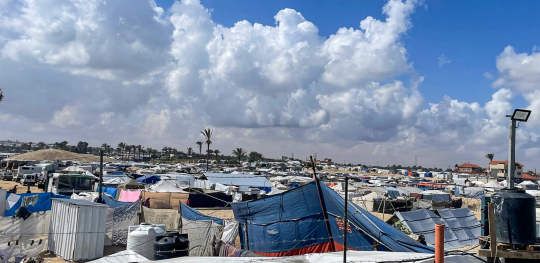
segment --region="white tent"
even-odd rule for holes
[[[493,181],[490,182],[485,184],[484,185],[485,188],[490,188],[499,189],[503,188],[502,186],[497,183]]]
[[[148,261],[148,259],[135,252],[131,250],[126,250],[107,256],[103,257],[99,259],[88,262],[89,263],[116,263],[133,262],[131,263],[139,262]]]
[[[187,192],[182,190],[178,188],[177,188],[168,182],[164,180],[162,180],[150,187],[149,192],[158,192],[177,193],[189,193]]]

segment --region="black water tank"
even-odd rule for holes
[[[492,201],[494,204],[495,211],[496,237],[498,242],[513,244],[527,245],[536,243],[536,221],[535,206],[536,202],[534,197],[528,194],[524,190],[514,189],[512,190],[504,189],[492,196]]]
[[[173,232],[167,231],[164,236],[156,237],[155,243],[154,241],[155,260],[160,260],[164,259],[180,257],[189,256],[189,242],[187,234],[181,234],[177,232]]]

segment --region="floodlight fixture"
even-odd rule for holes
[[[511,117],[512,120],[514,120],[522,122],[527,122],[528,119],[531,113],[531,110],[519,109],[515,109],[513,114]]]

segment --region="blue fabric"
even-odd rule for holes
[[[102,192],[105,192],[110,195],[114,198],[116,198],[117,193],[118,189],[119,188],[111,187],[102,187]]]
[[[29,194],[16,194],[22,196],[15,205],[10,209],[5,211],[5,216],[14,216],[19,208],[20,208],[24,198],[32,196],[39,196],[35,204],[26,206],[27,210],[31,212],[38,212],[50,210],[52,201],[51,198],[61,198],[70,199],[69,196],[60,195],[51,193],[31,193]],[[11,196],[9,192],[6,197]]]
[[[312,182],[299,188],[280,194],[249,202],[240,202],[232,204],[236,220],[243,224],[247,224],[250,250],[258,252],[269,253],[288,251],[293,247],[297,249],[329,242],[329,238],[319,200],[316,184]],[[373,237],[384,245],[379,248],[400,252],[414,252],[433,253],[433,249],[420,244],[400,231],[394,228],[353,203],[349,202],[350,207],[348,215],[352,233],[348,233],[348,247],[358,250],[373,250]],[[339,230],[337,220],[344,215],[344,199],[326,185],[320,184],[330,223],[331,233],[335,242],[343,244],[343,230]],[[240,236],[243,247],[245,247],[245,241],[241,232]],[[243,232],[242,226],[239,231]]]
[[[138,182],[148,184],[155,184],[156,182],[162,180],[158,177],[153,175],[147,175],[140,177],[135,180]]]
[[[182,203],[181,204],[181,216],[187,219],[192,221],[203,220],[212,220],[218,224],[223,226],[223,219],[207,216],[206,216],[194,209],[189,206]]]
[[[136,202],[123,202],[115,200],[112,198],[106,195],[103,195],[103,200],[105,203],[107,205],[112,208],[117,208],[125,206],[129,206]]]

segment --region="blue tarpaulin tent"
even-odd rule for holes
[[[103,195],[103,200],[105,203],[107,205],[112,208],[118,208],[120,207],[133,205],[133,204],[137,202],[123,202],[115,200],[109,196],[107,195]]]
[[[156,182],[161,180],[158,176],[150,175],[147,175],[140,177],[135,180],[138,182],[148,184],[155,184]]]
[[[51,209],[51,198],[64,198],[69,199],[69,196],[60,195],[51,193],[31,193],[27,194],[18,194],[16,195],[21,196],[16,204],[9,209],[5,211],[5,216],[15,216],[16,212],[22,205],[26,207],[28,211],[33,212],[47,211]],[[11,194],[7,193],[8,198]]]
[[[102,187],[102,192],[105,192],[110,195],[114,198],[116,198],[117,193],[118,189],[119,188],[113,187]]]
[[[223,219],[208,216],[204,215],[196,210],[185,204],[181,203],[181,208],[180,210],[181,216],[187,219],[192,221],[205,220],[212,220],[216,223],[220,225],[223,225]]]
[[[232,204],[236,220],[243,225],[240,229],[240,237],[243,248],[249,241],[249,250],[265,256],[279,256],[326,252],[331,250],[330,238],[325,223],[316,184],[312,182],[299,188],[280,194],[249,202],[240,202]],[[321,188],[330,224],[330,231],[334,241],[335,249],[343,250],[343,242],[344,230],[348,229],[348,247],[357,250],[373,250],[373,241],[376,240],[378,244],[378,250],[387,250],[401,252],[414,252],[433,253],[433,249],[420,244],[400,231],[394,228],[353,203],[349,202],[350,207],[348,212],[349,224],[347,228],[343,227],[342,219],[344,212],[344,199],[337,193],[322,183]],[[247,224],[247,241],[246,241],[244,228]]]

